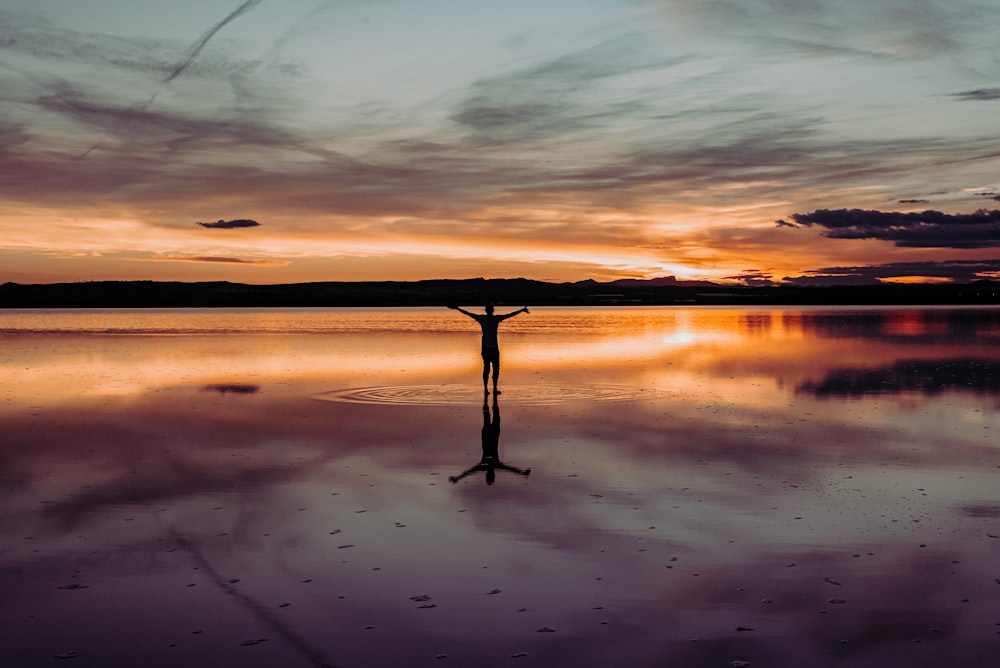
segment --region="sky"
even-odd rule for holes
[[[494,3],[459,0],[87,0],[0,0],[0,282],[41,283],[100,280],[218,280],[262,284],[316,281],[523,277],[547,281],[662,277],[746,285],[972,281],[1000,274],[1000,2],[981,0],[512,0]]]

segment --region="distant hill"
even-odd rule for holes
[[[673,305],[678,304],[733,305],[793,305],[998,304],[998,282],[982,281],[968,284],[928,285],[887,284],[864,286],[820,287],[779,286],[759,287],[731,286],[666,277],[649,280],[628,279],[605,282],[589,280],[572,283],[554,283],[523,279],[448,279],[413,281],[331,282],[261,285],[221,282],[106,281],[45,284],[0,284],[0,308],[130,308],[179,307],[304,307],[481,305],[488,300],[499,305]]]

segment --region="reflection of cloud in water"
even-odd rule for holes
[[[203,387],[203,391],[216,392],[222,394],[256,394],[260,389],[258,385],[248,384],[210,384]]]
[[[171,541],[186,550],[193,558],[198,567],[214,587],[237,602],[239,606],[261,622],[264,626],[290,646],[308,663],[316,668],[334,668],[334,664],[328,661],[323,650],[313,644],[296,631],[290,623],[277,614],[273,608],[265,605],[237,587],[238,580],[224,578],[209,560],[200,545],[178,534],[174,533],[171,537]],[[264,640],[258,639],[244,642],[242,646],[251,646]]]
[[[708,310],[683,319],[667,309],[627,330],[575,332],[576,317],[564,317],[565,332],[519,330],[505,341],[512,383],[504,393],[503,457],[533,473],[495,485],[447,483],[448,475],[478,460],[481,452],[478,373],[477,337],[432,333],[282,337],[33,337],[17,340],[2,372],[29,383],[8,382],[0,441],[2,522],[1,610],[14,611],[0,661],[42,648],[41,663],[65,646],[93,664],[109,646],[164,666],[192,647],[190,629],[218,623],[196,641],[215,644],[219,664],[265,665],[265,652],[336,657],[340,665],[500,665],[517,649],[534,665],[728,665],[738,659],[772,665],[984,665],[995,659],[997,482],[996,417],[973,392],[994,395],[1000,371],[982,330],[961,342],[926,346],[927,321],[907,315],[866,331],[892,331],[906,342],[838,340],[784,327],[781,309],[754,318],[750,337],[723,328],[729,314],[694,343],[686,333]],[[818,401],[833,363],[860,374],[858,401]],[[417,609],[410,597],[432,595],[434,610]],[[115,397],[93,391],[104,385],[134,388]],[[598,368],[585,352],[620,361]],[[249,649],[238,641],[267,636],[272,641]],[[919,392],[921,398],[878,399],[889,393]],[[201,551],[174,549],[179,534]],[[335,397],[316,398],[328,388],[352,388]],[[122,640],[120,618],[137,632]],[[79,592],[58,588],[74,581],[88,586]],[[528,365],[536,351],[553,362]],[[135,605],[147,594],[158,606]]]
[[[981,570],[962,567],[962,553],[931,548],[880,548],[873,550],[864,547],[754,555],[740,568],[702,569],[697,578],[688,577],[668,587],[661,584],[663,607],[672,613],[680,635],[698,639],[697,643],[677,644],[673,665],[728,665],[734,651],[754,658],[753,664],[773,666],[830,666],[848,662],[853,666],[952,665],[994,665],[995,657],[993,596],[972,596],[995,584],[983,579]],[[706,610],[726,611],[715,618],[693,613]],[[899,661],[916,647],[920,653]],[[714,655],[717,663],[701,663]]]
[[[971,309],[940,308],[889,308],[891,309],[846,310],[826,309],[818,312],[792,311],[782,314],[784,328],[800,329],[812,337],[839,339],[862,339],[903,344],[975,343],[994,344],[1000,343],[1000,310],[993,308]]]
[[[836,369],[828,371],[824,379],[818,382],[804,382],[797,387],[797,392],[811,394],[819,398],[844,397],[915,392],[930,395],[951,391],[993,395],[1000,394],[1000,362],[988,359],[953,359],[949,360],[913,360],[899,361],[892,365],[878,368]]]

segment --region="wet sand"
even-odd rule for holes
[[[5,385],[0,389],[0,622],[5,630],[0,665],[147,666],[732,666],[886,666],[993,665],[1000,654],[1000,389],[1000,311],[650,310],[539,309],[504,326],[499,460],[530,475],[499,469],[492,485],[481,470],[450,482],[482,461],[484,417],[476,334],[446,311],[414,310],[339,313],[235,312],[215,331],[196,313],[108,314],[112,327],[61,320],[50,330],[0,315]]]

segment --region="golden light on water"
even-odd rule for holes
[[[466,664],[557,655],[587,668],[615,661],[643,667],[716,662],[720,642],[732,656],[803,656],[802,665],[824,665],[843,656],[828,643],[831,635],[851,639],[854,655],[882,661],[887,652],[916,664],[932,642],[950,656],[991,651],[994,614],[991,523],[997,468],[996,309],[536,308],[501,325],[503,395],[483,396],[478,331],[476,324],[446,309],[300,309],[7,311],[0,314],[3,343],[0,448],[3,556],[0,603],[11,629],[0,651],[50,661],[54,651],[102,665],[134,665],[158,656],[248,664],[361,665],[439,665],[442,654]],[[887,633],[873,638],[864,624],[874,613]],[[157,606],[134,605],[138,595],[156,596]],[[919,583],[938,583],[929,603]]]

